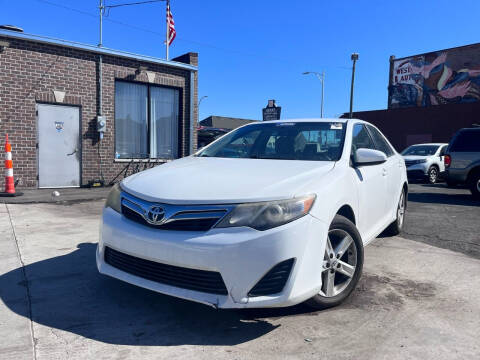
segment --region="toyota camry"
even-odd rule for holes
[[[249,124],[230,132],[194,154],[128,177],[111,189],[103,211],[101,234],[96,255],[97,266],[100,273],[161,293],[222,308],[280,307],[305,302],[317,309],[338,305],[353,291],[361,275],[364,259],[364,247],[385,230],[391,234],[398,234],[403,228],[408,186],[404,160],[375,126],[360,120],[324,119],[262,122]]]

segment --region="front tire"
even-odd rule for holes
[[[360,235],[354,224],[346,218],[340,215],[336,215],[331,224],[329,229],[325,251],[320,264],[322,275],[322,286],[321,291],[310,299],[306,301],[306,304],[316,309],[323,309],[339,305],[349,296],[356,286],[362,273],[364,258],[363,243]]]
[[[480,171],[476,171],[475,173],[470,176],[469,183],[469,187],[472,194],[476,199],[480,199]]]

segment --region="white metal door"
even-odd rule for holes
[[[76,187],[80,187],[80,164],[81,154],[79,130],[80,132],[79,108],[69,106],[38,104],[37,107],[38,114],[37,118],[38,124],[38,162],[39,188]]]

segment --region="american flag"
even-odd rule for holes
[[[168,45],[170,46],[176,36],[176,34],[173,17],[170,9],[170,5],[168,1],[167,3],[166,12],[167,12],[167,16],[168,32],[167,37]]]

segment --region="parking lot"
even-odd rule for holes
[[[310,358],[335,359],[479,358],[480,296],[480,203],[473,200],[467,189],[448,189],[443,185],[411,184],[405,231],[400,237],[380,237],[366,248],[364,272],[358,287],[347,301],[339,307],[322,311],[312,311],[303,306],[283,309],[224,311],[154,293],[98,274],[94,256],[103,201],[55,204],[0,204],[0,359],[111,359],[143,358],[194,359]]]

